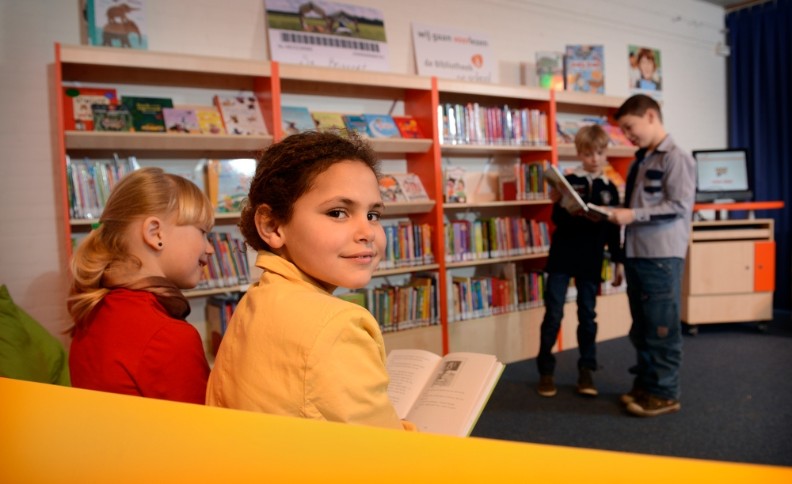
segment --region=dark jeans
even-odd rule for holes
[[[635,375],[633,388],[641,389],[659,397],[678,399],[680,395],[679,372],[682,359],[682,341],[680,315],[682,270],[684,265],[684,258],[628,258],[625,262],[625,272],[630,309],[633,320],[629,335],[631,341],[637,352],[637,363],[629,371]]]
[[[541,327],[540,348],[537,360],[537,364],[540,375],[554,375],[556,359],[551,350],[556,342],[561,323],[567,291],[571,276],[563,273],[549,273],[546,282],[544,297],[545,307],[545,312]],[[577,290],[577,312],[578,318],[577,337],[580,354],[578,362],[578,368],[598,369],[595,344],[597,329],[595,306],[599,285],[598,281],[589,281],[575,278],[575,283]]]

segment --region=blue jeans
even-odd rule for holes
[[[537,364],[540,375],[554,375],[556,359],[551,351],[557,339],[562,320],[566,295],[571,276],[563,273],[549,273],[546,281],[544,297],[545,307],[545,312],[541,327],[540,349],[537,359]],[[577,312],[578,318],[577,337],[580,354],[578,362],[578,368],[598,369],[595,344],[597,329],[595,306],[599,285],[598,281],[591,281],[575,278],[575,283],[577,290]]]
[[[643,390],[660,397],[678,399],[680,395],[679,372],[682,359],[682,341],[680,315],[682,270],[684,265],[684,258],[628,258],[624,263],[630,309],[633,320],[629,335],[631,341],[637,352],[637,364],[628,370],[635,375],[633,388]]]

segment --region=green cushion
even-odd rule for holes
[[[5,285],[0,285],[0,376],[22,380],[56,384],[70,386],[70,381],[67,356],[62,344],[28,314],[14,303]]]

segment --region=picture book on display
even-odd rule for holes
[[[536,70],[538,85],[543,88],[559,91],[564,89],[564,53],[553,51],[541,51],[536,53]]]
[[[163,116],[167,132],[172,133],[200,133],[201,131],[196,113],[193,109],[185,108],[163,108]]]
[[[333,132],[338,134],[345,135],[346,129],[342,114],[337,112],[313,112],[312,115],[315,125],[315,129],[322,132]]]
[[[466,171],[463,167],[457,166],[450,166],[445,170],[444,194],[445,202],[450,203],[463,203],[467,201],[466,180]]]
[[[392,175],[396,180],[407,201],[428,201],[430,198],[425,190],[420,178],[414,173],[401,173]]]
[[[267,135],[268,133],[260,107],[256,98],[252,93],[244,93],[237,96],[222,96],[218,95],[214,97],[214,101],[221,115],[224,125],[226,133],[236,135]]]
[[[216,106],[200,105],[182,105],[178,108],[193,110],[195,114],[201,134],[226,134],[225,128],[219,111]]]
[[[363,137],[369,137],[366,119],[361,115],[343,115],[342,117],[348,131],[357,133]]]
[[[407,198],[402,191],[397,180],[394,175],[384,174],[378,179],[381,196],[384,203],[402,202],[406,202]]]
[[[96,87],[64,87],[64,118],[65,130],[94,131],[94,119],[92,105],[113,105],[118,104],[117,92],[115,88]]]
[[[369,136],[373,138],[400,138],[401,136],[399,130],[392,117],[393,116],[387,115],[363,114],[368,132]]]
[[[115,104],[93,104],[91,107],[94,120],[94,131],[128,132],[134,130],[131,114],[127,106]]]
[[[172,99],[166,98],[141,97],[133,96],[122,96],[121,103],[127,106],[131,113],[134,127],[136,132],[160,132],[164,133],[166,131],[163,111],[164,108],[173,108]]]
[[[316,124],[310,112],[306,107],[298,106],[282,106],[281,109],[282,124],[284,133],[286,136],[316,129]]]
[[[424,350],[410,349],[396,349],[388,354],[386,365],[390,379],[388,394],[399,417],[412,422],[423,432],[457,436],[469,436],[499,379],[505,366],[492,355],[469,353],[449,353],[444,358]]]
[[[413,138],[424,138],[423,134],[420,129],[416,120],[410,116],[393,116],[393,119],[402,137],[406,139]]]
[[[217,159],[209,160],[207,166],[207,195],[218,213],[233,213],[240,212],[242,203],[248,194],[250,183],[255,173],[256,165],[256,160],[251,158],[242,158],[240,159]]]
[[[550,164],[545,171],[544,175],[544,179],[551,185],[553,189],[559,192],[561,196],[561,206],[569,212],[573,214],[580,213],[596,221],[606,220],[610,214],[607,208],[598,206],[591,203],[585,203],[575,189],[569,183],[566,178],[558,168]]]
[[[147,49],[146,0],[85,0],[85,19],[87,23],[87,34],[89,43],[96,46],[119,47],[124,48]]]
[[[604,47],[601,45],[567,45],[565,53],[565,68],[566,90],[571,91],[577,91],[604,94]]]

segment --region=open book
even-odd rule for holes
[[[575,189],[569,183],[566,178],[555,165],[549,165],[544,172],[544,178],[553,188],[561,194],[561,206],[569,212],[575,214],[580,213],[595,221],[608,220],[610,213],[608,209],[591,203],[585,203]]]
[[[390,352],[387,358],[387,368],[390,378],[388,393],[399,417],[413,422],[423,432],[460,436],[469,436],[505,367],[492,355],[469,353],[451,353],[443,357],[424,350],[405,350],[397,349]]]

